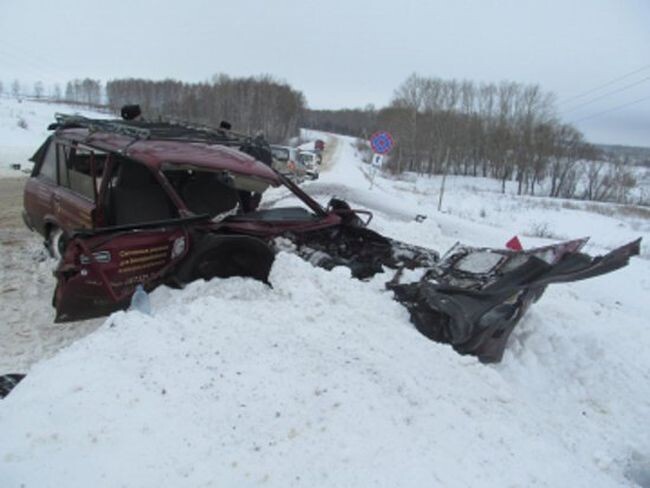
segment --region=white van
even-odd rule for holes
[[[306,170],[300,160],[299,154],[297,149],[289,146],[271,145],[271,150],[273,161],[272,167],[280,173],[288,177],[298,179],[304,178],[306,174]]]
[[[306,175],[309,178],[314,180],[319,178],[319,160],[318,156],[315,152],[309,151],[300,151],[298,157],[305,169]]]

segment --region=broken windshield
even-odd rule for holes
[[[196,214],[207,214],[212,218],[231,215],[252,210],[250,203],[251,199],[258,198],[268,188],[269,184],[257,178],[237,174],[222,170],[216,171],[194,168],[192,166],[168,164],[162,172],[190,211]]]

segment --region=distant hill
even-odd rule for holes
[[[594,144],[600,150],[615,158],[627,159],[630,164],[641,166],[650,167],[650,147],[642,147],[618,145]]]

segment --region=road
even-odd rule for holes
[[[31,365],[43,358],[49,357],[78,338],[94,330],[101,324],[103,320],[94,320],[64,324],[53,324],[54,310],[50,304],[55,284],[52,274],[56,262],[48,257],[39,235],[28,230],[22,222],[22,194],[26,177],[13,178],[0,178],[0,374],[13,373],[26,373]]]

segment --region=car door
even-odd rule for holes
[[[58,177],[59,185],[54,196],[54,211],[60,227],[69,233],[73,230],[82,229],[89,229],[93,227],[93,213],[96,207],[97,187],[97,180],[91,167],[91,163],[95,158],[95,151],[70,144],[57,144],[58,158]]]
[[[57,172],[56,145],[52,136],[39,149],[32,159],[35,164],[32,174],[25,185],[24,194],[24,208],[29,225],[42,234],[45,234],[45,225],[55,219],[54,199],[57,192]]]
[[[98,317],[127,307],[136,285],[142,284],[146,290],[151,290],[167,279],[170,271],[187,255],[190,237],[185,225],[190,219],[179,219],[166,225],[158,224],[151,228],[117,228],[78,234],[72,237],[55,273],[57,285],[52,303],[56,309],[56,323]]]

